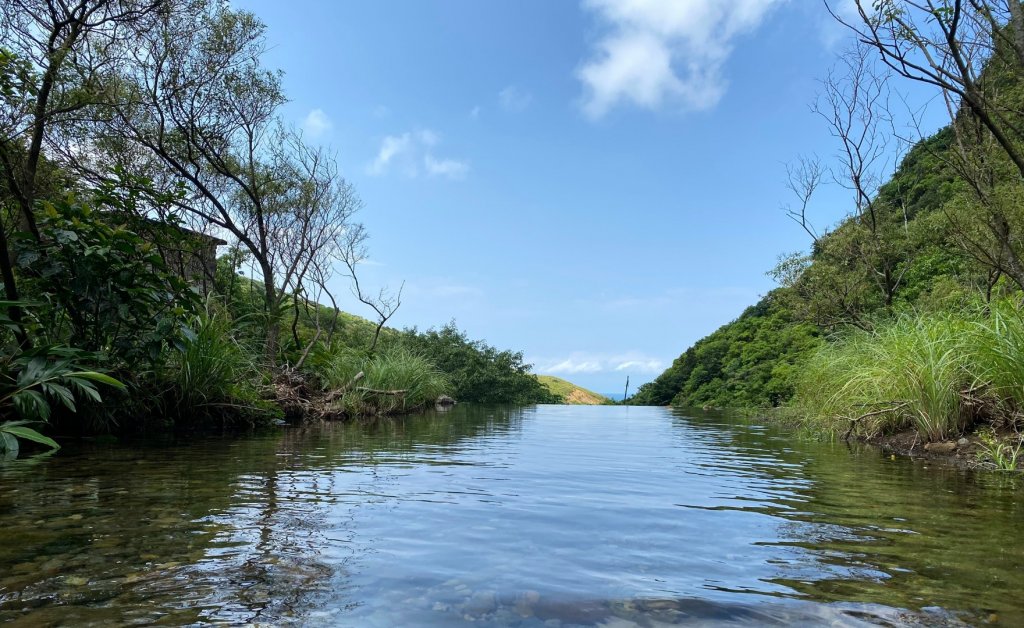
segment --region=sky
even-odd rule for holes
[[[785,164],[807,154],[829,160],[839,146],[810,106],[848,37],[819,0],[352,0],[234,0],[231,5],[254,12],[267,24],[267,66],[282,70],[289,102],[281,113],[309,139],[335,150],[343,174],[358,190],[364,205],[357,218],[370,232],[369,260],[360,270],[363,285],[404,287],[402,305],[390,324],[425,329],[453,321],[471,336],[503,349],[521,350],[537,373],[557,375],[601,393],[622,391],[629,376],[632,389],[654,378],[691,344],[737,316],[775,286],[767,275],[781,253],[808,249],[809,239],[781,208],[794,200],[785,185]],[[817,196],[811,210],[817,225],[833,224],[850,210],[849,193],[833,183]],[[344,309],[370,317],[339,280]]]

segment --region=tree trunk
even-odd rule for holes
[[[267,326],[265,341],[265,355],[268,365],[272,368],[276,366],[280,339],[281,305],[278,292],[274,284],[272,271],[267,263],[260,263],[263,276],[264,289],[266,302]]]
[[[0,219],[0,273],[2,277],[6,299],[13,302],[19,301],[19,294],[17,288],[16,279],[13,273],[13,257],[9,249],[5,226]],[[20,346],[24,349],[31,347],[31,342],[24,328],[22,310],[19,305],[15,304],[8,307],[9,317],[16,327],[14,334]]]

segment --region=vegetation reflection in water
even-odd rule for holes
[[[928,467],[922,462],[886,458],[873,449],[799,441],[789,435],[722,416],[654,408],[541,406],[523,409],[469,407],[370,426],[331,424],[248,438],[146,447],[81,446],[41,461],[21,460],[0,465],[0,621],[31,625],[184,624],[209,622],[363,626],[475,624],[549,626],[679,623],[867,623],[919,621],[928,624],[1024,623],[1024,605],[1017,594],[1024,584],[1024,550],[1014,542],[1022,515],[1017,477]]]

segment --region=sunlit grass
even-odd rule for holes
[[[993,399],[1002,404],[1007,412],[1012,413],[1024,408],[1024,316],[1018,303],[1008,301],[997,304],[992,307],[990,316],[976,324],[974,332],[974,357],[976,362],[978,379],[986,384]]]
[[[871,436],[913,427],[930,440],[942,439],[961,430],[966,422],[962,392],[973,384],[977,378],[973,372],[971,339],[974,329],[968,319],[946,314],[905,315],[870,332],[859,331],[837,342],[825,345],[812,357],[799,384],[795,404],[805,412],[808,420],[833,434],[855,432]]]
[[[316,372],[326,390],[345,390],[344,394],[338,401],[342,409],[351,416],[378,416],[412,411],[431,405],[441,396],[450,391],[450,383],[446,375],[424,357],[400,346],[388,348],[371,356],[355,351],[338,351],[326,356],[320,356],[316,363]]]

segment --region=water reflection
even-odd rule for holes
[[[886,624],[1024,623],[1016,593],[1024,583],[1024,553],[1013,544],[1022,514],[1014,482],[997,475],[925,468],[925,463],[888,459],[870,449],[809,442],[720,415],[647,408],[542,406],[527,409],[465,407],[377,425],[313,425],[262,436],[145,447],[77,446],[39,464],[21,461],[0,465],[0,621],[29,625],[192,624],[198,623],[384,626],[453,624],[543,626]]]
[[[915,609],[955,609],[955,614],[941,613],[929,617],[929,622],[964,620],[1021,625],[1024,619],[1018,593],[1024,578],[1024,550],[1016,541],[1024,513],[1018,495],[1020,477],[939,466],[929,462],[890,458],[873,448],[851,443],[817,443],[713,414],[693,413],[675,419],[681,432],[708,431],[726,444],[724,450],[752,463],[744,470],[768,481],[772,492],[754,491],[766,501],[744,495],[706,508],[765,514],[777,520],[773,531],[754,543],[768,548],[780,572],[764,581],[781,586],[788,596],[826,602],[859,601]],[[712,476],[719,463],[711,462]]]

